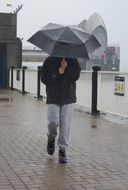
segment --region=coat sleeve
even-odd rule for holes
[[[41,76],[41,82],[45,84],[46,85],[52,85],[57,82],[57,81],[59,77],[59,73],[54,73],[52,68],[51,63],[45,62],[44,63],[42,67]]]
[[[75,63],[71,63],[67,68],[66,71],[68,75],[68,77],[71,79],[69,80],[76,81],[79,79],[80,75],[81,69],[78,62],[73,62]]]

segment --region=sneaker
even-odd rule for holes
[[[48,139],[47,146],[47,151],[49,155],[53,155],[55,150],[55,139],[50,140],[52,139]]]
[[[67,163],[68,161],[65,150],[59,150],[59,163]]]

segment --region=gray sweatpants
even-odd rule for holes
[[[68,145],[68,141],[70,129],[71,120],[73,108],[73,104],[60,105],[52,104],[48,104],[47,116],[48,122],[48,138],[51,139],[55,139],[57,135],[57,127],[59,127],[59,131],[58,142],[59,149],[66,149],[66,148]]]

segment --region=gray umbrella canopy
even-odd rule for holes
[[[60,24],[49,23],[43,27],[30,38],[27,40],[34,45],[35,45],[47,53],[51,56],[62,57],[82,58],[89,58],[89,55],[96,49],[101,46],[99,42],[94,35],[91,34],[86,32],[85,30],[80,27],[75,25],[75,26],[72,25],[68,26],[58,25]]]

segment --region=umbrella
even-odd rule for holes
[[[89,55],[96,49],[101,46],[97,39],[93,35],[88,33],[80,27],[75,25],[64,26],[62,25],[51,23],[49,23],[43,27],[38,31],[31,37],[27,40],[34,45],[35,45],[47,53],[51,56],[62,57],[81,58],[89,58]]]

